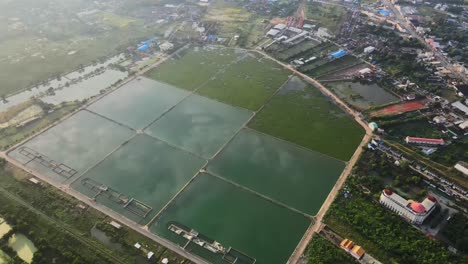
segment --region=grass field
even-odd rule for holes
[[[228,67],[221,73],[204,85],[198,92],[199,94],[233,105],[249,109],[255,111],[259,109],[266,101],[287,79],[289,72],[273,61],[250,54],[242,60]]]
[[[348,116],[337,106],[324,97],[318,90],[306,84],[301,80],[295,77],[288,82],[280,91],[251,122],[248,126],[260,131],[292,142],[305,147],[341,160],[347,160],[351,157],[362,138],[364,131],[353,119]]]
[[[233,49],[213,48],[204,48],[197,47],[185,51],[180,54],[175,56],[158,67],[151,70],[145,74],[147,77],[167,83],[186,90],[193,90],[201,86],[213,76],[219,70],[226,68],[228,64],[235,60],[238,56],[242,56],[245,52],[237,51]]]
[[[298,210],[310,215],[315,215],[318,211],[332,187],[344,168],[344,162],[308,150],[250,129],[245,129],[239,133],[219,155],[208,165],[207,170],[210,172],[240,184]]]
[[[167,209],[150,228],[151,231],[163,236],[180,245],[184,245],[186,240],[167,229],[170,222],[174,221],[194,229],[206,236],[219,242],[226,247],[232,247],[256,259],[258,264],[285,263],[310,223],[309,219],[301,215],[267,201],[251,193],[240,189],[216,177],[201,173],[188,187]],[[206,256],[211,263],[226,263],[220,259],[222,255]]]

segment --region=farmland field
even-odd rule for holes
[[[246,108],[254,111],[259,109],[266,101],[287,79],[289,73],[279,65],[268,59],[249,54],[250,55],[225,69],[222,73],[212,79],[202,87],[197,93],[229,104]]]
[[[175,56],[158,67],[146,73],[147,77],[167,83],[186,90],[193,90],[201,86],[206,82],[220,70],[225,68],[234,60],[246,53],[241,51],[236,51],[232,49],[212,48],[201,48],[195,47],[195,48],[181,52],[181,54]]]
[[[198,94],[233,105],[249,109],[254,111],[261,107],[265,102],[287,79],[289,73],[281,66],[270,60],[248,52],[230,49],[208,48],[200,48],[196,47],[184,52],[178,57],[162,64],[162,65],[147,73],[147,77],[171,84],[178,87],[189,90],[195,90]]]
[[[341,160],[347,160],[352,156],[364,133],[363,129],[348,116],[337,106],[328,100],[316,89],[294,76],[287,84],[283,86],[279,92],[251,122],[248,126],[252,128],[308,148]]]

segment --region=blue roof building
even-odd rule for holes
[[[145,45],[143,45],[137,48],[139,51],[148,51],[146,50],[150,49],[150,45],[149,47],[146,43]]]
[[[388,10],[380,10],[379,13],[380,15],[389,16],[390,16],[391,12]]]
[[[342,49],[340,50],[339,50],[330,54],[329,57],[335,58],[339,58],[345,55],[346,55],[346,51]]]

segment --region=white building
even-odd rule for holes
[[[431,196],[427,197],[424,201],[420,203],[412,200],[407,200],[392,191],[388,189],[384,189],[380,197],[380,203],[394,212],[406,219],[410,222],[414,224],[422,224],[425,220],[435,208],[437,202],[435,198]]]
[[[369,46],[365,48],[364,49],[364,53],[368,54],[372,53],[375,49],[375,47]]]
[[[165,42],[163,43],[159,46],[162,52],[163,50],[163,52],[166,51],[170,50],[175,46],[172,43],[168,42]]]
[[[462,161],[460,161],[453,167],[459,171],[466,175],[468,175],[468,164]]]

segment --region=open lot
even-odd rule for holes
[[[217,241],[227,248],[231,247],[257,259],[257,263],[285,263],[310,223],[309,219],[297,213],[276,205],[253,194],[242,190],[229,183],[208,174],[200,174],[189,186],[167,209],[151,228],[152,231],[177,243],[183,247],[187,241],[168,229],[168,224],[175,222],[196,230],[201,234]],[[220,254],[208,254],[209,260],[214,263],[222,263]]]
[[[420,99],[422,100],[417,100],[413,101],[398,103],[390,105],[384,107],[371,112],[370,111],[370,116],[373,117],[380,117],[385,116],[396,115],[404,113],[418,110],[426,108],[427,99]]]
[[[209,172],[240,184],[298,210],[310,215],[315,215],[344,168],[344,162],[325,156],[319,153],[308,150],[247,128],[239,133],[220,154],[209,165],[207,169]]]
[[[347,160],[351,157],[362,138],[364,131],[354,120],[345,114],[341,109],[326,98],[319,91],[298,78],[294,77],[286,84],[281,89],[255,118],[250,122],[249,127],[308,148],[341,160]]]

